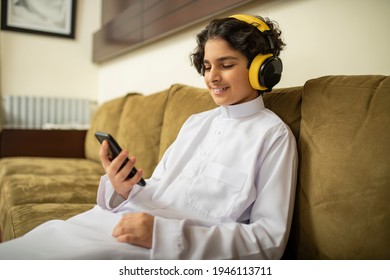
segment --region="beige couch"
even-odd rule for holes
[[[310,80],[302,86],[275,90],[264,95],[265,105],[276,112],[291,128],[297,139],[300,159],[298,188],[292,229],[285,257],[295,259],[390,259],[390,76],[331,76]],[[145,170],[145,178],[149,176],[167,148],[175,138],[181,125],[189,115],[216,107],[206,90],[177,84],[164,91],[151,95],[130,94],[110,101],[100,106],[94,117],[85,139],[85,158],[8,157],[0,159],[0,224],[3,240],[8,240],[22,235],[36,226],[50,219],[64,219],[91,208],[95,204],[98,181],[103,172],[98,156],[99,144],[93,135],[96,130],[109,132],[116,137],[119,143],[138,158],[137,165]]]

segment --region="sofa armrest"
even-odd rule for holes
[[[84,145],[87,130],[55,130],[11,129],[2,129],[0,136],[0,157],[22,156],[45,157],[81,158],[85,158]]]

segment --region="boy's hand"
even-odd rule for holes
[[[114,159],[111,161],[109,154],[109,145],[107,141],[103,141],[101,146],[99,155],[104,169],[109,178],[112,185],[116,192],[124,198],[127,199],[130,192],[132,188],[142,177],[143,173],[142,169],[138,169],[137,173],[131,178],[127,179],[128,174],[130,173],[132,169],[135,165],[136,159],[135,157],[131,157],[123,168],[119,170],[123,163],[128,157],[128,151],[124,150]]]
[[[123,242],[139,246],[146,248],[152,248],[153,233],[154,221],[154,216],[146,213],[130,213],[125,215],[124,215],[113,231],[113,235],[119,242]]]

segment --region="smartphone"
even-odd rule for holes
[[[107,140],[109,144],[109,155],[112,161],[115,157],[119,156],[118,155],[122,150],[118,143],[116,141],[113,136],[112,136],[108,133],[98,131],[98,132],[95,133],[95,136],[101,144],[102,144],[104,140]],[[129,179],[133,177],[136,174],[137,170],[135,167],[133,167],[127,178]],[[141,186],[145,186],[146,184],[145,180],[142,177],[137,184]],[[123,168],[123,166],[127,163],[129,159],[126,159],[122,165],[119,170]]]

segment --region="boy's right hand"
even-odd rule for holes
[[[135,157],[130,157],[128,161],[124,167],[120,169],[123,163],[128,157],[128,152],[124,149],[115,159],[111,160],[109,156],[109,145],[107,141],[103,141],[99,153],[103,168],[108,176],[115,191],[119,194],[124,198],[127,199],[130,192],[133,187],[142,177],[143,173],[142,169],[138,169],[137,173],[133,177],[129,179],[127,177],[130,172],[135,165],[136,159]]]

